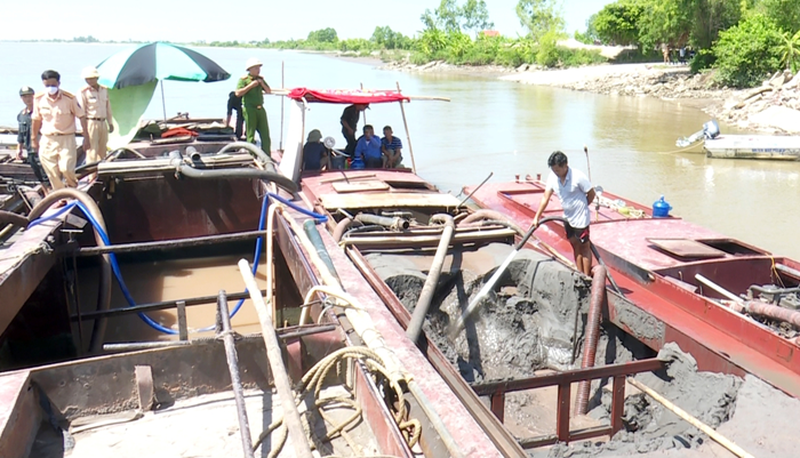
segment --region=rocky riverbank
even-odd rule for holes
[[[415,73],[432,73],[453,74],[493,78],[525,84],[542,85],[609,95],[652,97],[668,100],[673,100],[699,108],[708,113],[710,117],[746,130],[783,134],[800,133],[800,78],[788,72],[778,73],[756,89],[742,90],[713,86],[713,73],[707,73],[692,75],[687,66],[670,66],[658,64],[614,64],[552,70],[526,64],[516,68],[497,66],[460,66],[437,61],[418,66],[405,60],[383,64],[382,69]]]

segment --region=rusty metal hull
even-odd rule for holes
[[[763,250],[676,218],[652,218],[649,208],[627,201],[622,212],[613,207],[592,208],[592,240],[623,292],[624,297],[609,290],[608,320],[657,351],[667,342],[675,342],[694,356],[700,369],[739,375],[751,373],[794,396],[800,396],[800,350],[796,342],[785,338],[753,319],[736,313],[719,303],[721,296],[711,291],[701,291],[694,274],[702,273],[736,294],[743,293],[750,284],[763,284],[776,281],[776,264],[798,269],[797,261],[774,256]],[[544,183],[536,180],[486,184],[471,197],[479,206],[504,213],[522,226],[530,225],[543,195]],[[572,251],[561,225],[551,224],[538,230],[530,247],[540,249],[545,246],[552,253],[571,259]],[[720,253],[713,259],[691,258],[699,243]],[[671,240],[689,251],[669,252],[654,244],[661,239]],[[561,209],[557,199],[552,199],[544,216],[561,215]],[[800,279],[783,274],[780,279],[795,285]],[[615,202],[621,197],[604,193],[605,202]],[[632,219],[631,214],[644,216]]]

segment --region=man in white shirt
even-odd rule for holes
[[[594,201],[596,195],[594,189],[585,174],[578,170],[569,167],[566,155],[560,151],[556,151],[548,158],[548,165],[551,170],[546,183],[545,192],[538,210],[533,220],[533,226],[537,226],[540,218],[547,206],[551,197],[555,193],[559,198],[567,221],[565,228],[568,239],[572,246],[577,269],[587,276],[591,276],[592,258],[589,236],[590,212],[589,203]]]

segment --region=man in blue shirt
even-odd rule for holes
[[[400,166],[402,160],[402,156],[401,152],[402,148],[402,143],[400,139],[393,136],[393,132],[391,127],[387,125],[383,128],[384,138],[381,139],[382,151],[384,156],[383,161],[383,168],[396,168]]]
[[[355,157],[363,160],[366,168],[371,169],[380,169],[383,165],[381,146],[381,142],[378,138],[374,136],[374,128],[370,125],[365,125],[363,129],[364,135],[358,139],[355,150]]]

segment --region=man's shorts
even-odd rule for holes
[[[565,228],[566,234],[568,238],[577,238],[581,243],[585,243],[589,241],[590,235],[590,231],[589,226],[582,228],[574,228],[569,224],[565,222]]]

